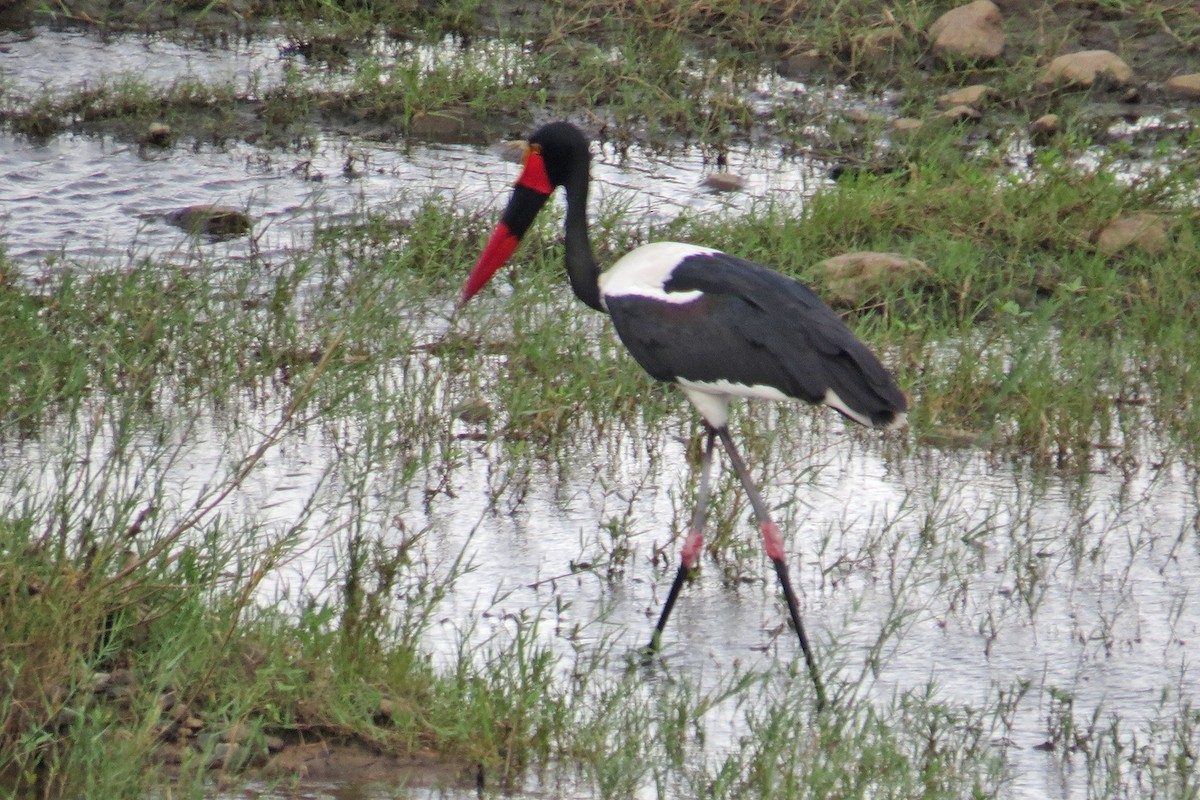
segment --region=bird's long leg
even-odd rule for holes
[[[818,710],[825,706],[825,691],[800,617],[797,599],[790,581],[782,535],[777,525],[773,520],[735,445],[727,427],[723,426],[715,431],[719,436],[738,477],[749,497],[760,526],[765,550],[772,561],[784,595],[816,693]]]
[[[661,636],[685,580],[692,570],[697,566],[703,544],[703,532],[709,495],[709,477],[717,431],[710,426],[705,425],[707,431],[704,458],[701,467],[699,491],[691,522],[691,527],[683,545],[680,565],[647,649],[651,651],[658,649]]]

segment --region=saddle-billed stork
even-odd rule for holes
[[[655,379],[677,383],[702,415],[707,431],[696,507],[682,550],[680,566],[648,647],[655,650],[684,581],[700,559],[714,441],[719,438],[758,518],[766,553],[774,565],[821,707],[824,692],[789,578],[783,539],[726,427],[732,398],[798,399],[814,404],[825,403],[855,422],[871,427],[892,428],[904,425],[907,400],[885,368],[839,317],[805,285],[757,264],[708,248],[673,242],[647,244],[628,253],[602,273],[590,246],[587,218],[590,165],[589,144],[580,131],[570,123],[558,122],[540,127],[526,142],[523,167],[506,208],[463,288],[460,303],[468,302],[511,257],[525,232],[557,186],[566,189],[565,265],[575,295],[589,307],[609,314],[620,339],[640,365]]]

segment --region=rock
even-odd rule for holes
[[[1090,50],[1063,55],[1054,59],[1049,65],[1038,82],[1044,85],[1064,84],[1084,88],[1092,87],[1097,79],[1103,76],[1118,84],[1125,84],[1132,79],[1133,73],[1129,66],[1117,55],[1108,50]]]
[[[944,59],[983,60],[993,60],[999,57],[1004,49],[1006,41],[1002,25],[1003,21],[999,8],[990,0],[977,0],[966,5],[950,10],[937,19],[930,27],[928,33],[936,53]]]
[[[939,96],[937,103],[940,108],[948,109],[957,106],[978,106],[990,97],[996,94],[995,90],[986,85],[971,85]]]
[[[920,129],[923,124],[921,120],[915,118],[905,117],[901,117],[891,121],[890,126],[892,130],[898,133],[910,133]]]
[[[979,120],[982,116],[981,112],[969,105],[958,105],[943,112],[941,116],[954,122],[960,122],[970,120]]]
[[[1200,99],[1200,73],[1190,73],[1192,74],[1181,75],[1173,77],[1166,81],[1165,86],[1168,91],[1179,96],[1191,99]]]
[[[468,110],[463,108],[449,108],[428,112],[419,112],[414,114],[408,125],[408,135],[415,137],[440,141],[460,141],[476,134],[479,128],[478,122],[473,118]]]
[[[146,132],[140,140],[141,143],[152,146],[165,148],[170,146],[173,139],[171,127],[164,123],[156,122],[149,125]]]
[[[151,122],[140,140],[144,144],[154,146],[154,148],[168,148],[175,140],[174,132],[170,128],[165,122]]]
[[[164,218],[167,222],[194,235],[205,235],[217,238],[231,238],[245,234],[252,228],[253,220],[249,215],[237,209],[227,207],[208,205],[196,205],[175,210],[167,213]]]
[[[1029,129],[1031,137],[1037,142],[1043,142],[1051,137],[1060,130],[1060,120],[1058,114],[1046,114],[1031,123]]]
[[[1119,216],[1103,228],[1097,236],[1096,247],[1099,252],[1110,255],[1129,249],[1149,255],[1160,254],[1169,248],[1171,242],[1167,223],[1158,215],[1146,212],[1139,212],[1125,216]]]
[[[286,742],[282,737],[275,735],[267,735],[264,739],[264,743],[269,753],[276,753],[282,751],[286,746]]]
[[[741,176],[727,172],[720,172],[707,175],[701,183],[706,188],[716,192],[734,192],[741,191],[744,187],[745,181]]]
[[[860,307],[876,300],[889,290],[932,275],[931,271],[921,260],[892,253],[861,251],[844,254],[827,259],[818,265],[818,269],[824,274],[823,295],[831,304],[846,307]]]
[[[846,120],[852,123],[861,125],[878,123],[886,119],[882,116],[864,109],[852,109],[844,110],[843,115]]]

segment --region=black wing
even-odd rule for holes
[[[792,397],[812,403],[822,402],[831,388],[849,408],[878,425],[888,425],[907,407],[906,399],[874,354],[849,330],[839,317],[804,284],[751,262],[721,253],[690,255],[675,267],[664,287],[669,292],[701,291],[700,298],[683,304],[630,295],[605,298],[619,337],[639,363],[657,380],[728,381],[749,386],[771,386]]]

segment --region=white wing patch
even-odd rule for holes
[[[668,242],[658,242],[637,248],[622,257],[600,276],[599,282],[602,296],[609,297],[638,296],[675,304],[687,303],[698,299],[702,293],[698,290],[682,292],[667,292],[664,286],[679,263],[687,257],[698,255],[710,255],[720,251],[684,243]]]

